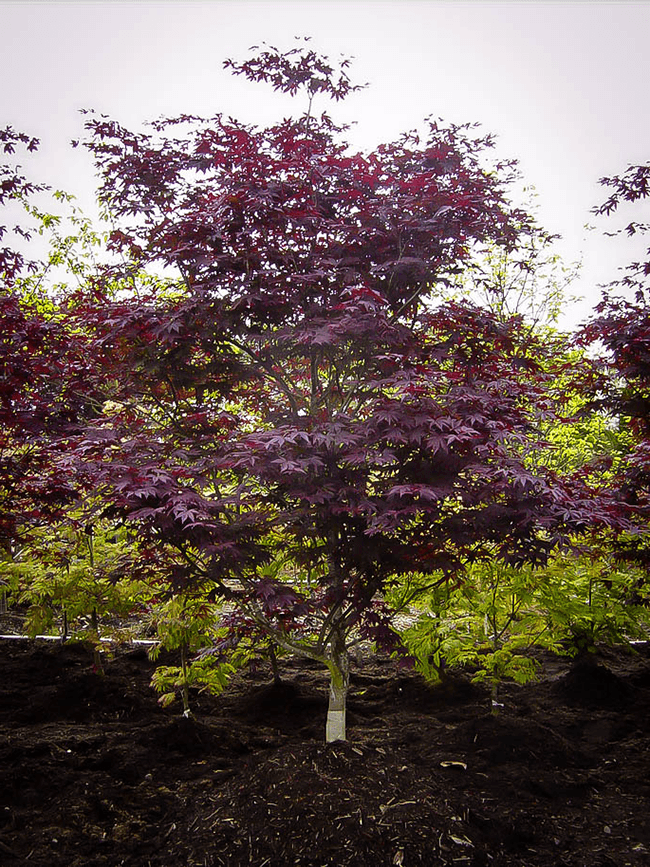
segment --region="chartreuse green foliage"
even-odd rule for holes
[[[155,628],[159,640],[150,653],[152,659],[157,659],[162,649],[180,651],[180,665],[159,665],[152,676],[152,686],[161,694],[159,701],[163,706],[168,706],[180,695],[182,699],[184,715],[190,717],[189,689],[193,687],[216,694],[221,692],[236,669],[233,660],[224,662],[211,655],[196,657],[197,652],[218,640],[218,631],[214,628],[220,617],[221,605],[208,602],[204,593],[184,591],[173,595],[164,601],[153,604],[150,611],[150,618]]]
[[[624,458],[633,449],[634,436],[621,420],[603,412],[586,412],[585,401],[576,398],[574,402],[574,420],[570,423],[549,425],[546,431],[548,447],[543,457],[547,466],[562,471],[585,469],[601,484],[611,479]]]
[[[401,633],[402,640],[418,671],[431,681],[444,679],[447,668],[466,665],[474,672],[473,680],[489,682],[494,687],[505,677],[522,684],[536,676],[536,662],[523,652],[535,646],[556,652],[574,654],[593,651],[597,642],[623,643],[636,638],[647,638],[650,633],[650,609],[638,591],[644,579],[639,569],[618,567],[613,557],[598,550],[559,554],[544,568],[521,567],[517,569],[493,562],[481,562],[469,567],[463,581],[456,584],[440,583],[425,590],[411,611],[417,615],[416,622]],[[403,587],[392,593],[393,603],[405,598]],[[412,576],[411,587],[417,584],[417,576]]]
[[[594,486],[611,485],[617,473],[634,447],[634,434],[623,418],[600,406],[595,408],[592,394],[585,390],[585,382],[593,378],[598,364],[583,351],[570,344],[560,335],[553,336],[549,331],[549,339],[557,340],[558,350],[552,361],[554,378],[552,392],[562,410],[560,415],[541,424],[544,447],[527,458],[535,466],[544,466],[558,473],[567,474],[578,473]]]
[[[474,642],[474,650],[465,650],[463,661],[477,667],[474,680],[490,682],[494,688],[505,676],[522,684],[535,676],[535,661],[521,653],[532,646],[543,644],[548,647],[553,641],[535,603],[535,595],[539,586],[540,575],[530,568],[513,568],[490,561],[471,566],[467,582],[463,585],[459,608],[464,610],[468,624],[468,632]]]
[[[418,671],[431,681],[444,679],[447,669],[454,666],[468,667],[473,673],[473,680],[492,684],[494,701],[498,682],[507,677],[521,684],[535,677],[537,667],[534,658],[523,653],[534,646],[573,655],[594,650],[596,643],[624,643],[636,638],[646,638],[650,632],[650,608],[638,591],[644,579],[639,569],[621,568],[605,549],[599,547],[592,551],[559,553],[543,568],[513,568],[491,561],[476,563],[468,568],[461,583],[441,583],[428,587],[421,581],[422,592],[411,609],[417,616],[415,623],[403,631],[400,636]],[[398,588],[391,593],[394,605],[405,600],[404,588]],[[409,585],[417,587],[417,576],[413,576]]]
[[[6,556],[2,567],[9,586],[11,598],[19,604],[28,606],[26,628],[29,635],[34,636],[51,630],[62,619],[64,637],[88,638],[97,642],[101,636],[125,640],[132,634],[132,628],[120,625],[119,619],[137,612],[151,596],[151,590],[144,581],[132,577],[133,541],[124,527],[119,528],[100,522],[90,525],[64,521],[36,530],[13,557]]]
[[[558,647],[558,642],[551,633],[536,598],[540,580],[539,571],[528,567],[517,568],[486,561],[470,565],[462,581],[452,584],[440,584],[420,597],[417,607],[420,611],[417,621],[401,634],[404,645],[414,659],[416,669],[428,679],[444,679],[448,669],[455,666],[468,667],[473,671],[475,681],[487,681],[494,686],[505,677],[522,683],[535,676],[535,661],[521,652],[533,646]]]
[[[610,644],[623,643],[635,639],[647,639],[650,634],[650,601],[638,592],[644,585],[644,572],[633,564],[622,564],[605,548],[595,555],[589,552],[577,557],[568,555],[556,557],[544,571],[544,580],[539,589],[539,601],[543,607],[550,631],[560,639],[567,652],[574,654],[594,651],[597,642]]]

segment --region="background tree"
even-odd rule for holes
[[[61,517],[91,484],[82,471],[73,475],[64,457],[71,447],[70,437],[81,430],[82,423],[102,408],[105,383],[89,347],[87,336],[68,316],[62,297],[69,292],[68,281],[75,278],[80,284],[93,264],[87,253],[101,242],[99,237],[72,206],[70,230],[59,215],[44,210],[37,204],[38,196],[51,188],[28,181],[17,164],[0,164],[0,205],[4,208],[0,239],[8,240],[8,221],[21,219],[13,231],[17,236],[17,245],[0,248],[0,545],[6,558],[13,558],[32,533],[45,532],[44,528]],[[9,127],[0,132],[5,154],[13,155],[19,146],[33,152],[39,141]],[[72,204],[72,197],[60,192],[49,193],[49,204]],[[36,260],[28,245],[42,235],[47,242],[38,244],[45,260]],[[51,280],[58,268],[65,279],[60,287]]]
[[[574,300],[568,293],[582,265],[578,261],[566,265],[553,247],[559,236],[550,234],[539,228],[533,230],[528,224],[523,226],[519,243],[514,250],[497,243],[489,245],[456,279],[456,284],[443,291],[451,298],[465,298],[491,311],[498,317],[504,319],[514,316],[522,316],[530,327],[538,330],[545,329],[550,333],[558,329],[558,321],[564,307]]]
[[[590,383],[595,405],[604,408],[615,418],[617,428],[631,440],[631,445],[615,477],[619,494],[636,526],[633,532],[617,541],[618,557],[644,566],[647,577],[637,580],[633,596],[648,605],[646,585],[650,554],[647,539],[648,520],[650,516],[650,295],[648,283],[650,272],[650,249],[644,259],[631,262],[621,277],[610,284],[596,308],[596,315],[583,330],[580,336],[581,341],[601,348],[600,363]],[[599,215],[614,215],[622,205],[646,201],[649,195],[650,163],[629,167],[620,175],[601,179],[601,183],[613,191],[606,201],[593,210]],[[647,232],[650,227],[646,222],[634,220],[613,234],[625,233],[630,236]]]

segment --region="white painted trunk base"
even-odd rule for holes
[[[345,710],[328,710],[326,725],[326,742],[330,743],[339,740],[346,740],[346,714]]]

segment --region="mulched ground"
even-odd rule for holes
[[[620,867],[650,864],[650,646],[639,646],[636,653],[609,650],[576,667],[565,659],[544,655],[541,681],[522,687],[507,685],[502,689],[500,714],[491,715],[487,692],[460,678],[434,689],[384,658],[368,657],[354,667],[349,705],[349,742],[324,745],[326,681],[321,670],[303,662],[283,662],[284,685],[273,687],[266,669],[240,675],[222,697],[196,696],[194,720],[182,719],[176,706],[161,710],[148,684],[153,665],[142,650],[122,651],[106,663],[105,677],[93,672],[92,653],[84,646],[0,640],[0,864],[41,867],[183,867],[216,865],[265,867],[345,865],[462,865],[536,867]]]

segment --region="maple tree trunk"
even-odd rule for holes
[[[192,715],[189,702],[188,671],[187,658],[187,645],[183,642],[181,645],[181,657],[182,685],[181,690],[183,706],[183,716],[189,719]]]
[[[269,658],[273,675],[273,681],[275,686],[278,686],[282,684],[282,678],[280,673],[277,655],[273,641],[269,645]]]
[[[346,740],[346,703],[349,684],[349,656],[344,635],[337,632],[333,637],[330,655],[330,662],[328,666],[330,673],[330,689],[326,728],[326,739],[327,743],[339,740]]]
[[[91,611],[91,627],[94,633],[94,649],[93,647],[94,664],[96,673],[102,676],[105,674],[102,658],[101,651],[98,616],[96,606]]]

